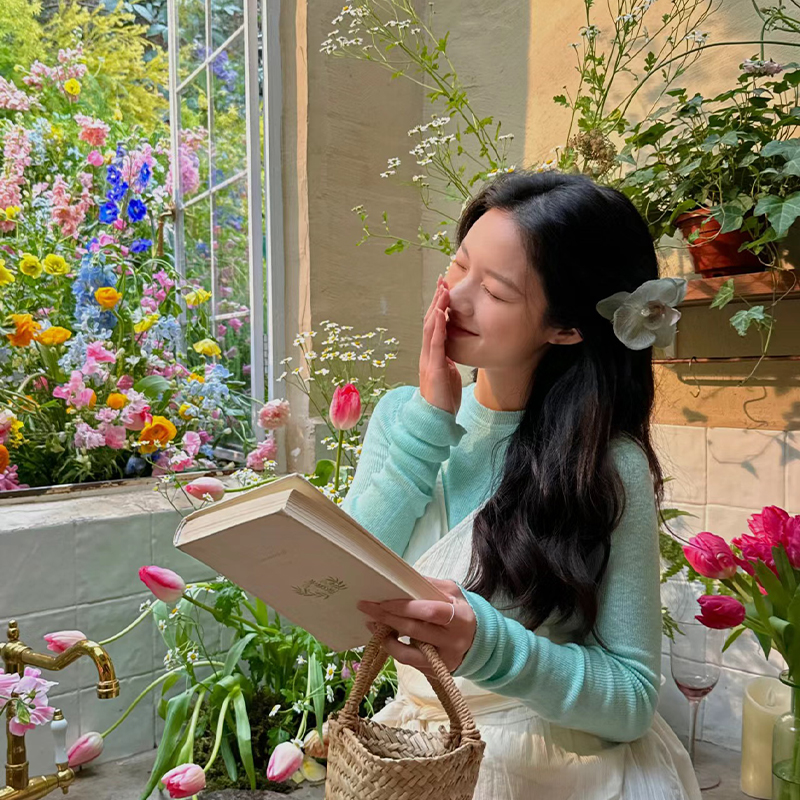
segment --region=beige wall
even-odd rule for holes
[[[361,224],[350,208],[363,202],[369,212],[373,230],[381,230],[380,215],[385,209],[394,230],[413,236],[421,220],[429,227],[436,217],[422,211],[416,190],[409,183],[416,170],[407,129],[430,118],[432,110],[419,87],[404,79],[395,79],[375,65],[327,56],[318,50],[341,6],[339,0],[289,0],[283,3],[282,35],[285,97],[284,144],[284,187],[287,278],[286,335],[289,346],[296,332],[328,318],[366,330],[381,324],[401,340],[400,356],[388,373],[389,382],[415,382],[422,315],[446,260],[439,252],[416,250],[386,257],[383,242],[371,241],[357,248]],[[490,7],[477,0],[441,1],[434,5],[419,3],[436,33],[450,31],[449,52],[478,114],[503,120],[503,131],[517,136],[510,149],[511,162],[525,167],[539,164],[566,135],[570,112],[552,103],[552,96],[575,82],[575,55],[568,43],[578,40],[584,20],[583,1],[501,0]],[[756,427],[773,430],[800,427],[800,396],[794,364],[761,368],[762,379],[739,389],[731,386],[742,369],[720,368],[691,376],[677,368],[659,369],[662,387],[658,421],[699,426]],[[727,331],[727,313],[687,308],[679,340],[679,355],[736,355],[752,352],[752,342]],[[711,50],[682,81],[690,89],[711,93],[728,85],[741,60],[755,53],[755,45]],[[750,0],[723,0],[721,9],[705,27],[715,40],[753,38],[758,30]],[[799,300],[782,308],[778,337],[772,352],[797,350],[800,332]],[[663,269],[666,274],[690,274],[690,261],[670,242],[663,242]],[[386,180],[378,177],[392,155],[403,159],[399,175]],[[310,430],[290,432],[290,449],[308,438]],[[642,107],[653,95],[650,89],[641,91]],[[774,51],[773,57],[789,59],[790,53]]]

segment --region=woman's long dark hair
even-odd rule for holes
[[[650,418],[654,400],[654,380],[651,348],[634,352],[616,338],[611,323],[595,310],[598,301],[618,291],[632,292],[646,280],[658,278],[657,256],[647,226],[631,202],[621,192],[594,184],[588,177],[554,172],[519,172],[504,174],[485,187],[463,211],[456,234],[459,245],[475,221],[492,208],[511,213],[524,242],[531,267],[539,274],[547,302],[546,323],[561,328],[578,328],[583,342],[570,345],[551,345],[537,365],[520,425],[508,442],[503,471],[493,495],[474,518],[472,557],[466,587],[487,598],[504,598],[506,608],[516,608],[524,624],[533,631],[552,615],[556,625],[575,616],[577,636],[584,638],[591,632],[602,642],[595,629],[600,586],[608,564],[612,534],[624,512],[625,492],[609,451],[611,441],[625,436],[637,443],[647,455],[658,505],[663,496],[663,476],[651,441]]]

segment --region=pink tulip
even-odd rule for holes
[[[79,630],[65,630],[44,635],[44,638],[48,645],[47,649],[56,653],[62,653],[77,642],[89,638]]]
[[[330,405],[330,416],[331,424],[338,430],[343,431],[348,430],[356,426],[361,416],[361,399],[357,388],[352,384],[347,384],[336,388]]]
[[[220,480],[210,477],[202,477],[194,480],[187,484],[185,488],[190,495],[198,499],[205,499],[208,494],[214,502],[221,500],[225,494],[225,489],[224,485]]]
[[[104,745],[102,736],[96,732],[90,732],[81,736],[69,749],[67,754],[69,766],[73,768],[87,763],[97,758],[103,751]]]
[[[701,614],[694,617],[700,622],[707,627],[714,629],[724,629],[736,627],[744,621],[746,614],[745,608],[739,600],[733,597],[718,595],[704,595],[698,599],[701,609]]]
[[[139,571],[139,577],[159,600],[171,605],[175,604],[182,596],[186,588],[186,584],[180,576],[171,570],[155,566],[142,566]]]
[[[170,796],[174,800],[181,798],[189,798],[201,791],[205,788],[206,784],[205,774],[202,768],[192,763],[179,765],[163,775],[161,779]]]
[[[291,742],[283,742],[275,748],[269,760],[267,771],[267,777],[270,781],[279,782],[286,780],[298,770],[302,764],[303,760],[303,751],[295,744]]]
[[[783,524],[782,543],[787,553],[789,561],[792,567],[796,568],[800,567],[800,515],[796,515]]]
[[[725,579],[730,578],[736,573],[737,565],[730,547],[722,537],[709,532],[703,532],[689,540],[689,544],[683,548],[686,557],[690,564],[697,572],[705,577],[716,579]]]
[[[773,544],[765,537],[743,534],[742,536],[732,539],[732,543],[742,551],[743,559],[737,557],[736,561],[748,574],[752,575],[756,572],[751,562],[760,561],[767,565],[771,570],[777,574],[777,570],[772,552]]]

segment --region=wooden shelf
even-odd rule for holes
[[[735,290],[737,295],[755,299],[772,297],[774,288],[779,296],[787,292],[790,297],[796,296],[800,297],[800,279],[794,269],[777,270],[731,276],[688,280],[686,296],[680,307],[689,306],[710,305],[722,285],[729,279],[733,277]]]

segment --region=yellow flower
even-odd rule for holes
[[[64,84],[64,89],[66,93],[74,97],[76,97],[80,94],[81,90],[81,86],[80,82],[73,78],[67,80]]]
[[[14,282],[15,280],[14,274],[8,270],[5,266],[5,261],[2,259],[0,259],[0,286],[8,284]]]
[[[32,315],[28,314],[13,314],[11,317],[16,329],[14,333],[7,334],[7,337],[12,345],[22,347],[29,345],[36,335],[40,328],[40,324],[32,319]]]
[[[106,402],[109,407],[113,409],[122,409],[128,402],[128,398],[124,394],[115,392],[109,395]]]
[[[95,299],[101,307],[107,310],[113,309],[124,296],[112,287],[101,287],[96,290],[94,294]]]
[[[71,338],[72,334],[69,330],[58,326],[53,326],[36,335],[36,340],[42,344],[50,346],[59,345]]]
[[[141,452],[146,454],[154,452],[157,449],[166,447],[177,435],[177,429],[170,420],[162,416],[157,415],[153,417],[151,422],[142,429],[139,439]]]
[[[6,220],[10,221],[14,220],[21,210],[21,207],[17,206],[7,206],[3,211]]]
[[[23,273],[34,278],[38,278],[42,272],[42,265],[38,257],[29,253],[23,253],[23,255],[19,265],[19,270]]]
[[[8,439],[12,445],[18,445],[22,443],[24,439],[21,430],[24,424],[21,420],[15,418],[12,422],[9,431]]]
[[[211,293],[201,288],[190,292],[185,297],[188,307],[196,307],[208,301],[212,297]]]
[[[123,117],[122,111],[121,110],[119,106],[117,105],[114,112],[113,116],[116,122],[117,121],[122,121]]]
[[[69,268],[64,258],[59,255],[50,253],[45,257],[43,263],[45,272],[52,275],[63,275],[69,273]]]
[[[201,383],[205,383],[205,377],[196,373],[191,373],[188,378],[188,381],[195,381]]]
[[[142,333],[150,329],[161,316],[157,312],[146,316],[134,325],[134,331],[137,333]]]
[[[197,342],[193,345],[193,349],[198,353],[210,357],[217,357],[221,355],[221,350],[218,344],[209,338],[207,338]]]
[[[192,413],[188,413],[195,407],[190,404],[184,403],[179,407],[178,413],[181,418],[185,420],[189,420],[193,419],[194,415]]]

